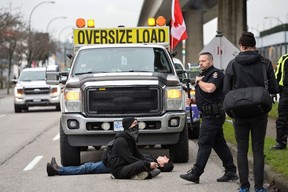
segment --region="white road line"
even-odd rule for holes
[[[23,171],[27,171],[32,169],[42,158],[44,156],[36,156],[23,170]]]
[[[53,141],[59,140],[60,136],[59,132],[53,139]]]
[[[0,115],[0,118],[4,117],[6,115],[2,114],[4,115]]]

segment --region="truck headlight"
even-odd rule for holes
[[[21,87],[16,87],[15,90],[15,97],[22,97],[24,93],[24,89]]]
[[[60,89],[57,85],[57,87],[51,87],[50,92],[52,96],[58,96],[60,93]]]
[[[167,110],[182,110],[184,109],[183,100],[183,96],[181,87],[177,87],[173,88],[167,88],[166,91],[166,102]]]
[[[65,111],[70,112],[80,112],[82,106],[81,101],[81,93],[80,89],[76,88],[71,89],[67,88],[69,89],[65,89],[64,93]]]

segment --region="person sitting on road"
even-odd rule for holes
[[[139,180],[150,179],[155,176],[159,175],[161,171],[158,169],[158,165],[156,162],[146,158],[145,155],[141,154],[137,146],[136,142],[138,142],[138,131],[139,131],[137,119],[131,117],[123,118],[122,123],[124,131],[117,134],[114,139],[114,144],[112,148],[112,154],[113,158],[111,160],[111,173],[115,179],[134,179]]]

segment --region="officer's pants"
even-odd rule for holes
[[[213,148],[222,161],[223,166],[225,169],[225,171],[234,172],[236,172],[236,167],[233,162],[233,157],[229,148],[225,140],[222,127],[225,120],[225,116],[223,115],[217,118],[215,117],[208,117],[203,115],[202,117],[202,121],[199,135],[198,142],[199,147],[197,155],[196,162],[192,170],[192,172],[198,176],[200,176],[203,172],[208,160],[212,150]]]
[[[276,121],[276,139],[277,143],[281,144],[286,146],[287,144],[288,125],[288,90],[286,90],[287,88],[283,88],[283,89],[280,95],[278,110],[278,117]]]

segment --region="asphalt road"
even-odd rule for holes
[[[162,173],[158,176],[150,180],[136,181],[138,180],[119,180],[111,179],[109,174],[61,176],[48,177],[46,171],[46,163],[50,161],[51,157],[55,156],[60,163],[59,152],[59,120],[61,113],[54,110],[54,108],[33,108],[28,112],[15,114],[13,108],[13,97],[9,96],[0,98],[0,179],[0,191],[6,192],[20,192],[59,191],[63,192],[78,191],[92,192],[99,191],[132,191],[157,191],[170,192],[174,191],[217,192],[228,192],[237,191],[239,181],[224,183],[219,183],[215,180],[224,174],[219,157],[212,153],[204,173],[200,179],[200,184],[191,183],[181,179],[179,175],[190,169],[194,162],[197,150],[197,141],[189,141],[190,159],[188,163],[175,164],[174,170],[169,173]],[[81,161],[100,160],[101,152],[97,151],[93,148],[89,148],[88,152],[82,152]],[[168,155],[167,151],[162,149],[151,149],[147,148],[142,151],[146,153],[151,153],[155,155]]]

